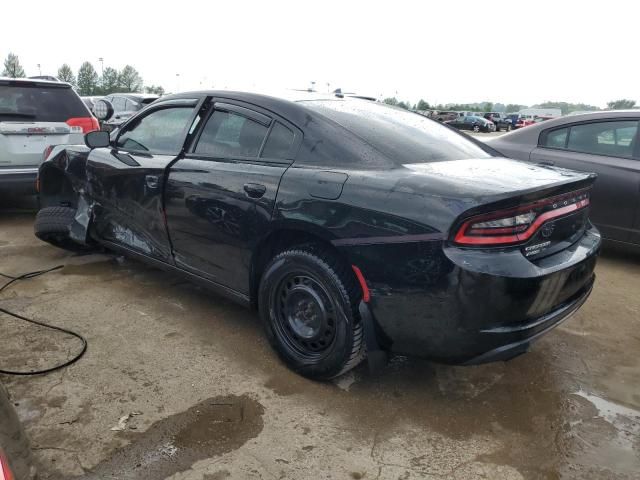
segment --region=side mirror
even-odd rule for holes
[[[109,132],[103,131],[93,131],[86,134],[84,138],[85,143],[90,149],[108,147],[110,144],[110,136]]]
[[[107,100],[101,99],[96,101],[93,108],[95,116],[102,122],[107,121],[112,117],[114,113],[114,109],[112,104]]]

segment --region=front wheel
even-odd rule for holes
[[[507,125],[506,130],[508,132],[510,132],[512,128],[511,125]]]
[[[363,327],[357,312],[361,294],[351,269],[331,252],[318,247],[307,246],[283,251],[268,264],[260,283],[258,300],[260,313],[269,341],[281,358],[290,368],[304,376],[315,379],[329,379],[340,375],[355,367],[364,357]]]
[[[473,131],[477,133],[478,132],[480,132],[480,126],[478,125],[474,125],[473,127]]]
[[[70,230],[76,214],[76,210],[68,207],[57,206],[43,208],[37,213],[34,225],[34,232],[36,237],[57,247],[72,251],[85,251],[90,249],[90,247],[74,242],[70,237]]]

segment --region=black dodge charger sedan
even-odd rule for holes
[[[499,158],[493,150],[435,121],[410,112],[362,99],[333,97],[306,97],[295,101],[255,94],[208,90],[163,97],[133,116],[114,133],[92,132],[85,137],[86,146],[56,146],[39,169],[40,208],[34,230],[40,239],[65,248],[103,247],[176,272],[259,311],[269,340],[282,359],[299,374],[320,379],[335,377],[355,366],[366,354],[374,365],[390,351],[447,362],[471,364],[511,358],[526,351],[531,343],[578,309],[590,294],[601,236],[587,218],[594,175]]]

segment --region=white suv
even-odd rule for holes
[[[35,184],[38,168],[49,146],[61,144],[83,144],[83,134],[100,128],[98,122],[69,84],[61,82],[29,79],[18,79],[0,78],[0,193],[25,194],[35,193]]]

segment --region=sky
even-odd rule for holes
[[[431,103],[464,103],[485,101],[531,105],[546,101],[582,102],[604,107],[608,101],[626,97],[640,102],[640,63],[637,52],[640,41],[640,3],[636,0],[579,1],[575,0],[482,1],[332,1],[214,1],[170,0],[156,1],[62,2],[33,0],[29,2],[3,2],[0,35],[0,59],[10,52],[17,54],[28,75],[47,74],[55,75],[60,64],[68,63],[76,73],[82,61],[89,60],[100,74],[102,57],[105,65],[120,68],[129,63],[139,71],[146,85],[155,84],[173,92],[208,88],[262,91],[309,87],[313,81],[318,92],[336,88],[382,98],[393,96],[413,103],[422,98]]]

